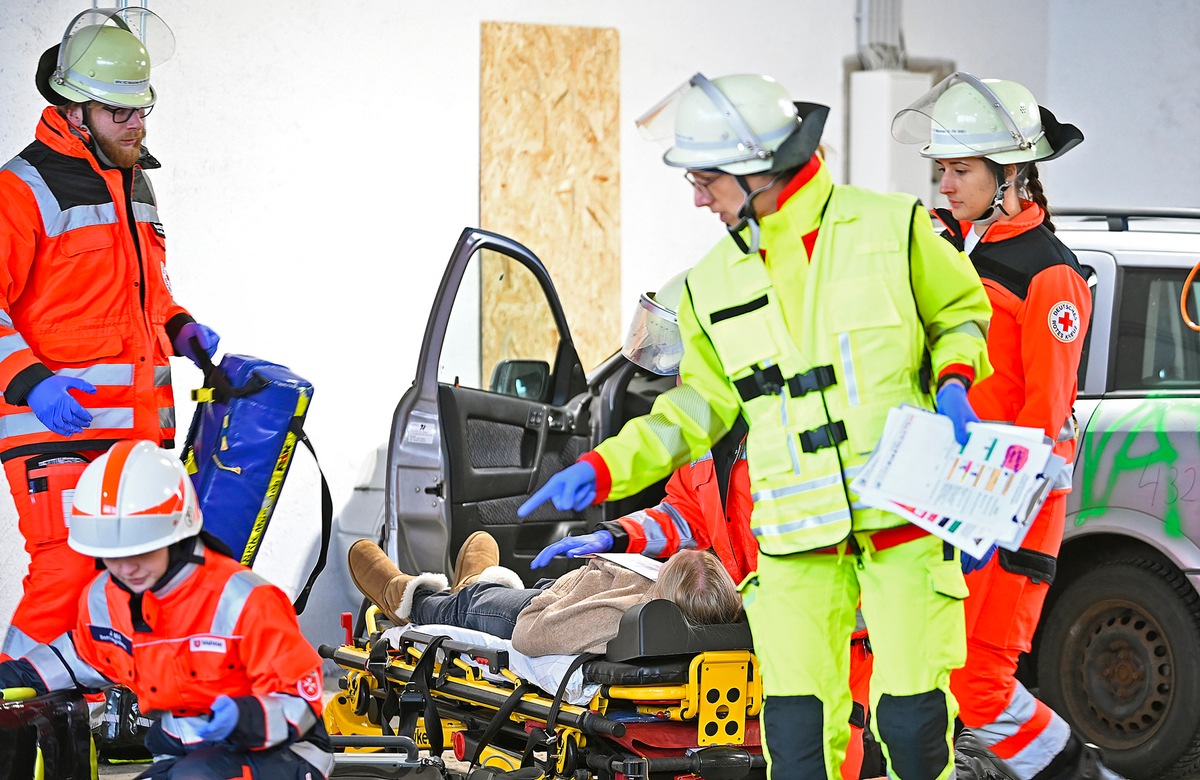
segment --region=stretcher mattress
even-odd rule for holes
[[[533,657],[522,654],[513,649],[511,640],[500,638],[483,632],[447,625],[418,625],[410,624],[391,628],[382,635],[393,646],[399,646],[399,638],[411,629],[432,636],[445,635],[456,641],[467,643],[494,650],[503,650],[509,654],[509,670],[520,678],[536,685],[551,696],[556,693],[565,673],[576,656],[570,655],[550,655]],[[586,706],[599,690],[599,683],[585,683],[582,669],[576,669],[571,675],[564,692],[564,702],[580,706]],[[484,678],[498,682],[508,682],[504,676],[490,673],[485,665],[481,665],[470,659],[463,659],[480,669]]]

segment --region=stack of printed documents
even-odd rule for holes
[[[914,407],[900,406],[890,412],[883,434],[870,459],[850,486],[863,503],[895,513],[978,558],[993,544],[1013,550],[1018,548],[1064,461],[1052,453],[1052,446],[1041,429],[991,423],[969,423],[967,444],[961,446],[955,441],[952,422],[946,417]]]

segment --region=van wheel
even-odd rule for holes
[[[1188,776],[1200,765],[1200,651],[1200,595],[1176,569],[1157,561],[1137,560],[1106,563],[1078,577],[1066,587],[1043,623],[1038,675],[1041,699],[1073,725],[1087,742],[1103,747],[1107,766],[1134,780]]]

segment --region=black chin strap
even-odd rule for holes
[[[752,190],[745,175],[733,175],[745,196],[744,201],[738,213],[740,220],[736,225],[727,227],[728,232],[741,252],[746,255],[757,253],[759,249],[760,228],[758,222],[756,210],[753,203],[755,197],[771,188],[778,182],[780,175],[776,174],[767,184],[760,188]],[[751,241],[749,246],[739,233],[748,226],[751,232]]]
[[[1006,193],[1021,176],[1022,170],[1019,169],[1013,181],[1009,181],[1004,178],[1005,164],[993,163],[985,158],[985,160],[993,171],[997,186],[990,205],[981,215],[974,219],[968,220],[974,224],[987,225],[994,221],[998,216],[997,211],[1006,216],[1013,216],[1002,206]]]

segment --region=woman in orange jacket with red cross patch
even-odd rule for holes
[[[1073,253],[1055,237],[1036,163],[1060,156],[1084,139],[1077,127],[1061,123],[1020,84],[956,73],[898,115],[892,133],[901,141],[926,143],[920,154],[935,160],[942,174],[939,190],[951,208],[935,210],[948,240],[971,257],[994,309],[986,342],[994,373],[969,388],[969,402],[980,418],[1041,429],[1067,465],[1017,551],[1002,550],[984,564],[963,556],[970,595],[965,603],[968,650],[966,665],[952,674],[951,688],[960,705],[960,719],[1021,778],[1117,778],[1100,761],[1098,751],[1073,734],[1067,723],[1021,685],[1015,675],[1019,654],[1029,651],[1047,591],[1052,583],[1065,523],[1065,495],[1070,489],[1076,439],[1073,411],[1079,363],[1091,314],[1091,296],[1083,271]]]

